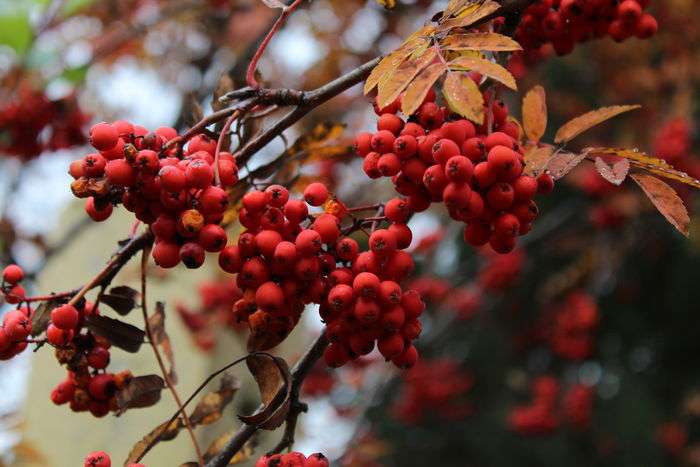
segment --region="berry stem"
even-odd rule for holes
[[[255,73],[259,61],[266,49],[269,43],[274,36],[281,28],[284,24],[288,16],[290,16],[299,6],[303,0],[294,0],[291,4],[283,8],[281,14],[259,46],[249,64],[246,74],[246,83],[252,88],[259,88],[260,86],[255,77]]]
[[[201,449],[197,440],[187,413],[183,410],[184,408],[178,393],[174,386],[170,376],[170,372],[166,368],[150,325],[147,309],[146,288],[147,290],[147,268],[150,249],[150,245],[148,245],[142,250],[141,267],[141,307],[145,330],[150,345],[153,350],[164,380],[176,403],[182,416],[184,423],[189,434],[198,459],[198,463],[200,467],[204,467],[204,460]],[[156,306],[163,306],[161,303]]]

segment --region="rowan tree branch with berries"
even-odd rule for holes
[[[451,332],[458,322],[472,318],[486,296],[507,289],[524,268],[517,238],[534,243],[546,233],[527,238],[540,216],[539,200],[553,192],[558,181],[586,161],[609,185],[620,186],[629,176],[677,231],[688,236],[690,217],[674,186],[700,187],[700,182],[662,159],[629,148],[592,146],[572,149],[574,138],[607,121],[637,109],[638,105],[614,105],[592,110],[561,125],[548,143],[548,109],[555,104],[539,84],[522,95],[520,120],[502,99],[507,92],[520,97],[514,69],[546,59],[546,49],[566,56],[579,43],[606,35],[619,42],[631,37],[650,39],[659,27],[647,1],[556,0],[453,0],[388,54],[368,61],[312,90],[267,87],[259,67],[267,49],[304,3],[262,0],[278,17],[260,39],[238,88],[221,83],[214,93],[213,109],[186,128],[157,127],[154,131],[124,119],[92,125],[87,139],[95,151],[69,164],[70,189],[94,222],[107,222],[117,208],[134,214],[132,230],[99,273],[74,290],[28,295],[24,268],[12,263],[3,268],[2,290],[5,302],[17,307],[4,315],[0,332],[0,359],[9,360],[30,347],[52,347],[67,376],[51,393],[52,402],[99,417],[156,405],[166,387],[176,402],[177,412],[137,441],[123,465],[136,467],[155,446],[187,430],[198,460],[183,465],[218,467],[245,461],[254,454],[253,440],[260,432],[280,430],[270,451],[256,453],[256,467],[290,466],[321,467],[330,465],[324,454],[306,455],[293,451],[298,423],[309,409],[302,387],[325,371],[359,367],[374,354],[399,369],[406,382],[392,409],[397,419],[416,424],[431,411],[442,416],[470,417],[473,376],[450,358],[423,361],[418,355]],[[179,305],[175,308],[203,350],[209,348],[208,333],[222,322],[247,336],[247,353],[207,377],[183,404],[178,388],[171,343],[165,329],[166,305],[159,301],[150,315],[146,293],[151,259],[159,271],[175,268],[199,269],[216,254],[216,267],[232,279],[209,285],[199,314]],[[24,91],[20,99],[0,111],[9,116],[35,109],[62,108],[23,131],[18,119],[0,118],[0,128],[11,136],[0,148],[28,160],[47,145],[61,147],[80,145],[85,117],[71,96],[60,103]],[[462,230],[462,241],[487,259],[475,287],[454,290],[414,276],[432,266],[434,245],[424,238],[416,247],[410,222],[428,210],[443,210],[450,227]],[[524,435],[548,434],[559,426],[558,410],[575,430],[588,427],[593,395],[588,385],[571,384],[561,398],[558,380],[544,375],[529,383],[532,402],[513,409],[507,426]],[[590,295],[557,282],[548,289],[554,332],[543,339],[558,358],[576,360],[590,355],[598,320],[597,305]],[[338,124],[318,124],[289,146],[284,133],[313,112],[361,82],[376,114],[376,131],[356,133],[351,150],[336,141],[342,130]],[[218,421],[239,387],[227,372],[245,362],[258,386],[261,403],[252,415],[239,415],[240,426],[203,450],[196,429]],[[303,169],[319,161],[341,162],[349,153],[360,158],[362,170],[376,187],[384,177],[395,194],[383,198],[380,189],[365,197],[342,194],[332,177],[310,176]],[[316,309],[324,328],[293,366],[272,353]],[[110,368],[112,347],[136,354],[145,342],[152,348],[161,375],[136,375]],[[156,24],[179,13],[168,7],[157,21],[127,28],[96,49],[94,61]],[[114,284],[120,271],[141,252],[140,290]],[[123,316],[141,307],[144,329],[111,316],[105,307]],[[99,450],[86,456],[84,466],[110,467],[110,455]],[[36,35],[48,31],[57,20],[57,6],[52,4]],[[442,323],[431,316],[441,305],[458,311]],[[279,137],[285,139],[285,151],[269,158],[270,143]],[[421,338],[424,316],[429,315],[432,338]],[[200,397],[208,383],[220,378],[220,388]],[[42,143],[38,135],[49,130],[52,140]],[[287,112],[263,128],[283,107]],[[585,267],[601,266],[589,257]],[[564,221],[542,228],[556,230]]]

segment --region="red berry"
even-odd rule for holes
[[[214,174],[211,166],[206,161],[197,159],[190,163],[185,171],[187,185],[192,188],[205,188],[212,184]]]
[[[405,342],[403,337],[398,333],[393,333],[378,340],[378,350],[387,360],[391,360],[392,358],[397,357],[403,353],[405,348]]]
[[[90,132],[90,142],[97,150],[105,151],[114,147],[117,143],[119,135],[116,129],[112,125],[102,122],[104,123],[99,123],[91,127]]]
[[[369,240],[369,247],[378,257],[385,257],[395,252],[397,247],[396,244],[396,238],[391,231],[384,229],[379,229],[371,234]]]
[[[131,165],[124,159],[117,159],[108,161],[105,167],[105,174],[112,185],[125,187],[133,184],[135,180],[135,174]]]
[[[107,367],[110,361],[110,354],[108,350],[102,347],[97,346],[92,349],[87,355],[87,359],[89,366],[95,369],[103,369]]]
[[[102,451],[97,451],[89,454],[85,459],[84,463],[84,467],[111,467],[111,461],[109,455]]]
[[[180,249],[179,244],[164,240],[156,243],[152,251],[152,255],[156,264],[163,268],[172,268],[178,265],[180,261]]]
[[[240,254],[239,247],[236,245],[232,245],[224,248],[219,255],[218,263],[221,269],[229,273],[235,273],[239,272],[242,264],[242,260]]]
[[[327,187],[323,183],[315,182],[310,184],[305,188],[304,193],[304,198],[307,203],[312,206],[320,206],[324,204],[328,198],[329,194]]]
[[[59,328],[53,324],[49,324],[46,331],[46,335],[48,342],[52,345],[60,347],[65,346],[69,344],[73,338],[74,334],[74,330],[64,330]]]
[[[504,210],[509,208],[513,203],[515,195],[512,186],[507,183],[502,182],[494,185],[489,189],[486,195],[486,201],[491,208],[498,210]]]
[[[206,252],[217,252],[222,250],[226,245],[228,239],[226,233],[223,228],[215,224],[207,224],[202,228],[198,234],[197,241]]]
[[[458,145],[454,141],[447,139],[441,139],[434,144],[432,148],[432,155],[436,163],[444,165],[451,158],[455,156],[459,155],[460,149]]]
[[[22,268],[14,264],[12,264],[5,267],[2,274],[3,279],[6,283],[11,284],[15,284],[21,281],[24,277],[24,273]]]
[[[90,218],[97,222],[101,222],[105,220],[111,216],[113,209],[112,204],[108,202],[99,208],[96,205],[94,197],[89,197],[86,201],[85,206],[85,210]]]
[[[371,140],[371,146],[372,150],[381,154],[387,153],[392,151],[395,139],[394,133],[390,131],[386,130],[381,130],[374,134]]]
[[[271,206],[279,208],[283,208],[289,199],[289,191],[284,187],[280,185],[270,185],[265,191],[267,204]]]
[[[64,330],[71,330],[76,328],[80,319],[80,315],[78,311],[74,306],[66,304],[53,309],[51,312],[51,322],[58,328]]]
[[[360,296],[367,298],[372,298],[378,296],[380,285],[380,281],[376,274],[369,272],[361,272],[356,275],[353,281],[353,290]]]
[[[399,356],[393,358],[392,361],[396,366],[402,369],[406,369],[410,368],[416,364],[418,357],[418,351],[413,345],[409,345]]]
[[[538,186],[537,191],[538,194],[547,194],[551,193],[554,187],[554,179],[548,174],[542,174],[537,177],[537,182]]]
[[[401,131],[404,124],[403,120],[399,117],[392,113],[386,113],[381,115],[377,122],[377,129],[381,131],[381,130],[385,130],[390,132],[395,135],[398,135]]]

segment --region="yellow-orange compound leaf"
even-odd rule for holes
[[[542,86],[537,85],[530,90],[524,97],[522,107],[523,123],[525,134],[529,140],[536,143],[541,139],[545,132],[547,124],[547,116],[546,93]]]
[[[603,122],[623,113],[642,107],[638,105],[621,105],[617,106],[604,107],[584,114],[571,120],[563,125],[557,132],[555,136],[555,143],[564,143],[569,141],[586,131],[598,125]]]
[[[449,72],[446,77],[442,91],[446,101],[451,110],[456,113],[480,125],[484,122],[484,104],[483,95],[474,81],[464,72]]]
[[[377,104],[381,108],[385,107],[393,102],[400,95],[419,73],[425,69],[436,57],[436,49],[430,48],[417,58],[406,60],[385,79],[381,79],[378,84]]]
[[[423,70],[410,84],[401,100],[402,112],[406,115],[412,115],[420,106],[435,82],[447,71],[447,67],[442,63],[433,63]]]
[[[491,78],[514,90],[517,90],[517,85],[515,79],[507,69],[498,64],[482,58],[464,56],[455,59],[449,63],[450,68],[467,71],[475,71]]]
[[[654,157],[633,149],[615,148],[587,148],[583,151],[592,157],[604,157],[613,156],[628,159],[633,166],[643,169],[650,173],[688,185],[696,188],[700,188],[700,181],[679,170],[675,169],[664,160]]]
[[[447,36],[441,43],[441,48],[451,50],[497,51],[513,51],[522,50],[522,47],[514,40],[509,37],[496,33],[488,32],[480,33],[475,33],[459,34]]]
[[[661,180],[651,175],[635,173],[630,175],[642,189],[654,205],[665,218],[680,232],[687,237],[689,234],[690,219],[686,208],[682,201],[675,191],[667,184]]]
[[[630,163],[628,159],[622,158],[610,165],[600,157],[596,157],[594,163],[597,171],[606,180],[615,185],[621,185],[628,175],[630,168]]]
[[[497,11],[502,6],[498,3],[491,0],[487,0],[480,3],[474,3],[471,5],[465,7],[453,18],[449,18],[442,22],[438,27],[438,32],[443,32],[458,27],[468,27]]]

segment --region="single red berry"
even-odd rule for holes
[[[239,247],[236,245],[231,245],[226,247],[220,252],[218,260],[219,266],[226,272],[231,273],[235,273],[239,272],[242,264],[242,260],[240,254]]]
[[[537,177],[537,185],[538,183],[537,193],[545,195],[551,193],[554,187],[554,179],[548,174],[542,174]]]
[[[47,328],[46,333],[47,341],[52,345],[59,347],[65,346],[69,344],[73,338],[74,334],[74,330],[64,330],[59,328],[53,324],[49,324]]]
[[[284,187],[280,185],[270,185],[265,191],[267,204],[271,206],[279,208],[283,208],[289,199],[289,191]]]
[[[372,150],[381,154],[387,153],[392,151],[395,139],[395,135],[391,131],[385,130],[381,130],[374,134],[371,140],[371,146]]]
[[[402,369],[406,369],[410,368],[414,366],[418,359],[418,352],[414,345],[410,345],[398,356],[393,358],[392,361],[396,366]]]
[[[393,333],[378,340],[378,350],[386,360],[390,360],[401,355],[405,348],[405,339],[398,333]]]
[[[324,204],[328,198],[329,194],[327,187],[323,183],[315,182],[310,184],[305,188],[304,193],[304,198],[307,203],[312,206],[320,206]]]
[[[110,361],[110,351],[102,347],[96,346],[88,353],[87,357],[88,365],[95,369],[103,369],[107,367]]]
[[[358,296],[369,298],[375,297],[378,295],[380,287],[380,280],[376,274],[369,272],[361,272],[356,275],[353,281],[353,289]]]
[[[110,217],[113,211],[113,207],[111,203],[108,202],[98,208],[95,201],[94,197],[89,197],[86,201],[85,206],[85,210],[90,218],[97,222],[101,222],[105,220]]]
[[[205,250],[199,243],[191,242],[187,242],[180,247],[179,254],[181,260],[186,267],[190,269],[195,269],[201,267],[205,260]]]
[[[99,150],[104,151],[111,149],[116,145],[119,137],[117,130],[115,127],[105,122],[99,123],[91,127],[89,137],[91,145]]]
[[[206,252],[217,252],[222,250],[226,245],[228,239],[225,230],[217,224],[207,224],[198,232],[197,241]]]
[[[12,264],[5,267],[2,274],[3,279],[6,283],[11,284],[16,284],[20,282],[24,277],[24,272],[22,268],[14,264]]]
[[[94,154],[89,154],[84,157],[82,163],[82,169],[85,176],[92,178],[101,177],[104,173],[106,167],[107,161],[101,154],[97,153],[92,153]]]
[[[156,243],[152,251],[152,255],[156,264],[163,268],[172,268],[178,265],[180,261],[180,246],[176,243],[164,240]]]
[[[381,115],[377,121],[377,129],[381,131],[381,130],[385,130],[390,132],[395,135],[398,135],[401,131],[403,127],[404,123],[402,119],[394,114],[390,113],[386,113]]]
[[[396,237],[391,231],[384,229],[378,229],[371,234],[369,240],[369,247],[378,257],[387,257],[396,251],[397,246]]]
[[[78,324],[80,317],[78,310],[74,306],[66,304],[53,309],[51,312],[51,322],[60,329],[65,330],[73,330]]]

